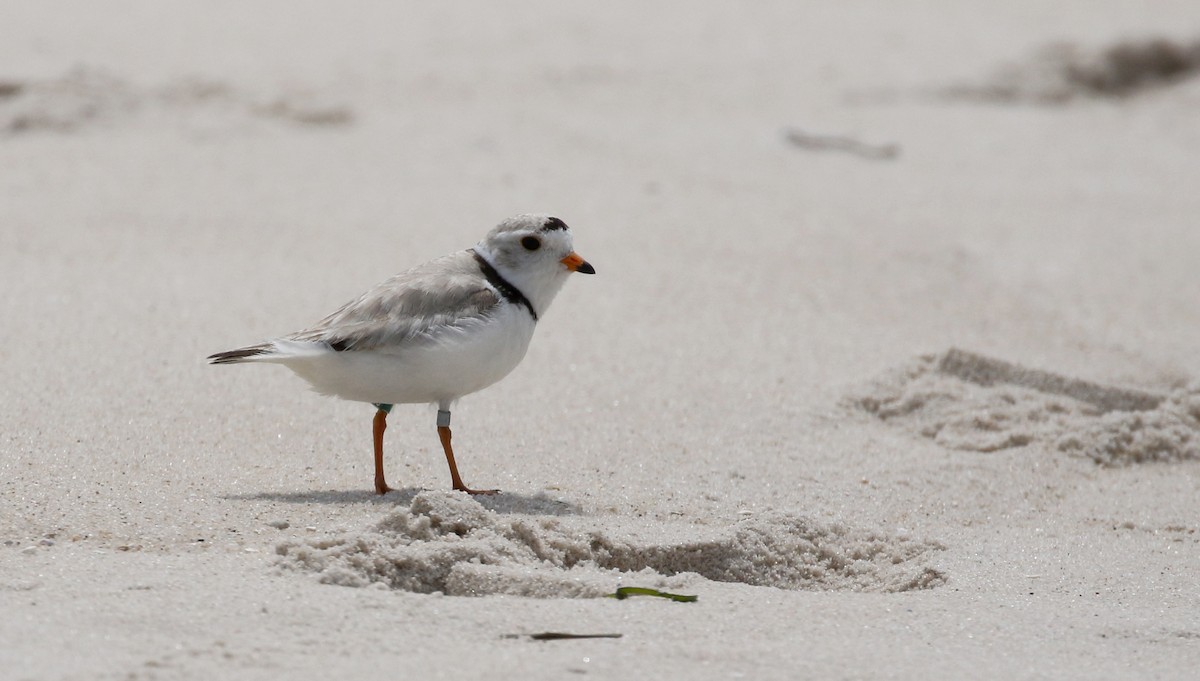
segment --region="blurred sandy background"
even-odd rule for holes
[[[1185,2],[612,4],[362,3],[6,2],[0,13],[0,565],[0,677],[16,679],[339,678],[1193,678],[1200,663],[1200,229],[1200,6]],[[568,282],[515,374],[455,408],[455,446],[466,483],[506,492],[477,502],[451,493],[428,407],[397,408],[388,429],[389,496],[371,494],[370,407],[318,397],[279,367],[207,367],[205,355],[304,327],[395,271],[472,244],[505,215],[545,211],[565,219],[598,275]],[[625,584],[699,595],[698,603],[595,598]],[[622,638],[538,642],[529,633],[622,633]]]

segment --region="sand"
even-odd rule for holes
[[[0,677],[18,679],[538,678],[1193,678],[1200,665],[1200,230],[1199,9],[1185,3],[781,3],[734,6],[548,3],[511,10],[483,2],[426,7],[321,3],[37,3],[9,9],[0,25],[0,335]],[[397,270],[472,244],[505,215],[546,211],[567,220],[597,276],[572,279],[543,319],[522,367],[454,409],[457,461],[467,484],[504,490],[492,499],[451,494],[430,407],[397,407],[387,435],[390,495],[371,493],[370,407],[317,396],[281,367],[209,367],[205,355],[304,327]],[[605,598],[619,587],[646,587],[698,599]],[[539,641],[542,632],[608,636]]]

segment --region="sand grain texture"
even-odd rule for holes
[[[1195,2],[856,3],[427,5],[268,2],[21,3],[0,20],[0,678],[22,679],[598,678],[603,679],[1192,679],[1200,665],[1200,391],[1199,93],[1193,56],[1200,15]],[[207,354],[304,328],[392,273],[474,243],[500,218],[528,210],[560,215],[598,275],[571,280],[541,321],[527,358],[513,376],[455,406],[455,448],[466,483],[503,491],[489,500],[451,495],[431,408],[397,407],[386,435],[390,495],[371,494],[371,407],[318,397],[279,366],[207,366]],[[697,595],[695,603],[601,597],[624,585]],[[1035,56],[1053,44],[1074,46],[1058,62]],[[535,640],[543,632],[621,637]]]

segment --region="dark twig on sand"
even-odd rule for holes
[[[624,634],[618,633],[584,634],[577,634],[561,632],[542,632],[527,635],[531,640],[544,641],[609,638],[610,639],[621,638]],[[518,634],[507,634],[503,638],[514,639],[520,638],[524,635]]]

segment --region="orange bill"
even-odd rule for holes
[[[559,262],[563,263],[570,271],[588,274],[594,274],[596,269],[575,252],[571,252]]]

